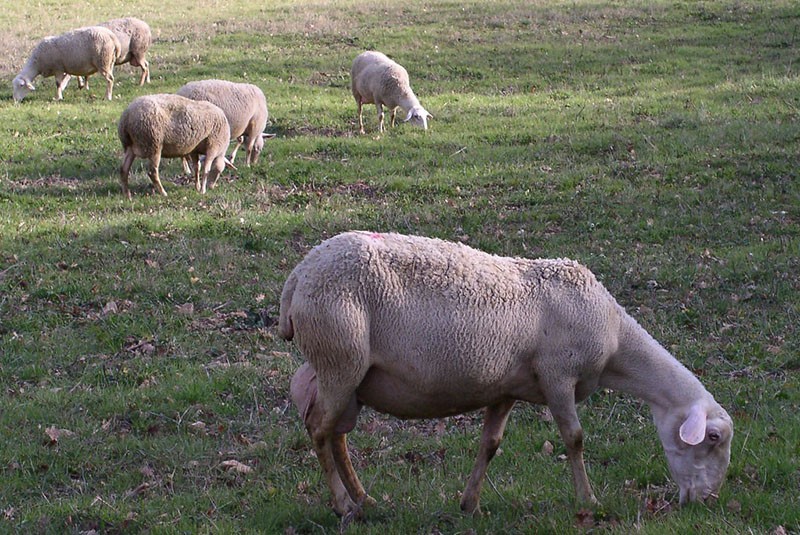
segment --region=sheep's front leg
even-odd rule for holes
[[[160,162],[161,156],[160,151],[150,159],[149,177],[152,183],[154,190],[158,193],[164,196],[168,196],[160,180],[159,171]]]
[[[379,130],[380,132],[384,132],[384,113],[382,104],[376,102],[377,111],[379,123]]]
[[[547,388],[545,394],[547,404],[554,419],[558,426],[567,451],[567,457],[570,463],[573,478],[573,482],[577,498],[579,502],[594,504],[598,503],[592,491],[585,468],[583,456],[583,434],[582,427],[578,418],[575,400],[575,386],[561,384],[551,388]]]
[[[105,95],[106,100],[112,100],[112,97],[114,80],[113,71],[108,71],[106,72],[101,72],[102,76],[107,80],[106,97]]]
[[[462,497],[460,507],[465,513],[472,514],[480,512],[479,502],[481,489],[489,463],[496,453],[503,436],[505,427],[516,400],[509,400],[488,407],[485,409],[483,430],[477,459]]]
[[[142,73],[139,84],[140,86],[144,85],[145,81],[150,84],[150,76],[149,65],[148,60],[142,59],[140,65]]]
[[[63,91],[66,87],[71,77],[69,74],[63,73],[55,75],[56,87],[57,92],[56,96],[56,100],[63,100]]]
[[[359,128],[360,135],[361,134],[365,134],[365,131],[363,121],[363,115],[362,111],[363,106],[362,101],[358,98],[356,98],[358,114]]]

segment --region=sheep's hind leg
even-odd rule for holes
[[[461,499],[461,510],[469,514],[480,514],[479,502],[481,489],[489,463],[496,453],[502,439],[505,427],[516,400],[509,400],[485,408],[483,429],[478,456],[467,485]]]
[[[134,152],[130,148],[125,151],[123,162],[120,169],[120,181],[122,186],[123,194],[128,198],[126,199],[131,200],[131,193],[130,193],[128,181],[130,169],[135,158]]]
[[[347,447],[346,438],[346,434],[342,433],[335,433],[332,438],[332,451],[335,463],[340,477],[351,498],[359,508],[375,505],[376,501],[367,494],[356,473],[352,464]]]
[[[583,430],[578,418],[575,400],[575,386],[562,383],[558,385],[554,385],[545,392],[546,401],[552,415],[559,428],[560,433],[565,444],[567,452],[567,457],[570,463],[576,495],[579,502],[590,504],[597,504],[598,502],[592,491],[586,471],[583,456]]]
[[[317,393],[313,404],[306,410],[305,423],[327,482],[333,496],[333,506],[338,515],[359,514],[362,504],[357,504],[353,498],[366,495],[352,467],[344,440],[344,433],[354,425],[358,407],[354,398],[355,386],[349,389],[341,377],[331,378],[333,386],[325,387],[324,383],[317,378]],[[347,459],[338,463],[344,455]]]

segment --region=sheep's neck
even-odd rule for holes
[[[677,360],[629,316],[623,318],[620,334],[618,350],[611,356],[601,378],[600,385],[626,392],[647,402],[654,410],[662,412],[672,408],[686,406],[709,395],[696,376]]]
[[[398,101],[399,106],[406,112],[410,111],[414,107],[420,106],[420,103],[413,93],[409,95],[405,94],[400,97]]]

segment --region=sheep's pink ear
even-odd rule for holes
[[[226,167],[233,170],[238,170],[236,166],[226,157],[224,159]]]
[[[262,133],[262,138],[266,140],[267,139],[271,139],[276,137],[276,134],[272,133]]]
[[[686,419],[680,427],[679,431],[679,435],[682,441],[690,445],[696,445],[701,443],[705,437],[707,417],[706,410],[696,403],[692,407]]]
[[[427,112],[426,111],[427,115],[428,120],[429,119],[433,119],[434,117],[431,113]]]
[[[405,119],[404,118],[404,122],[407,122],[412,118],[413,114],[413,110],[409,110]]]

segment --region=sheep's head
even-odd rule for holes
[[[36,90],[31,81],[19,75],[15,77],[12,83],[13,89],[13,98],[15,102],[21,102],[27,95],[31,91]]]
[[[261,153],[263,149],[265,140],[275,137],[275,134],[262,133],[257,137],[253,147],[253,151],[252,156],[248,164],[257,164]]]
[[[659,426],[659,430],[666,454],[670,471],[679,486],[681,505],[691,501],[703,501],[710,497],[716,497],[724,480],[730,460],[731,443],[733,435],[733,426],[731,418],[723,408],[714,402],[710,403],[697,402],[686,411],[678,411],[681,413],[667,415],[668,422],[666,426]]]
[[[415,106],[409,110],[404,122],[409,122],[426,130],[428,129],[427,120],[433,118],[432,114],[428,112],[421,106]]]

